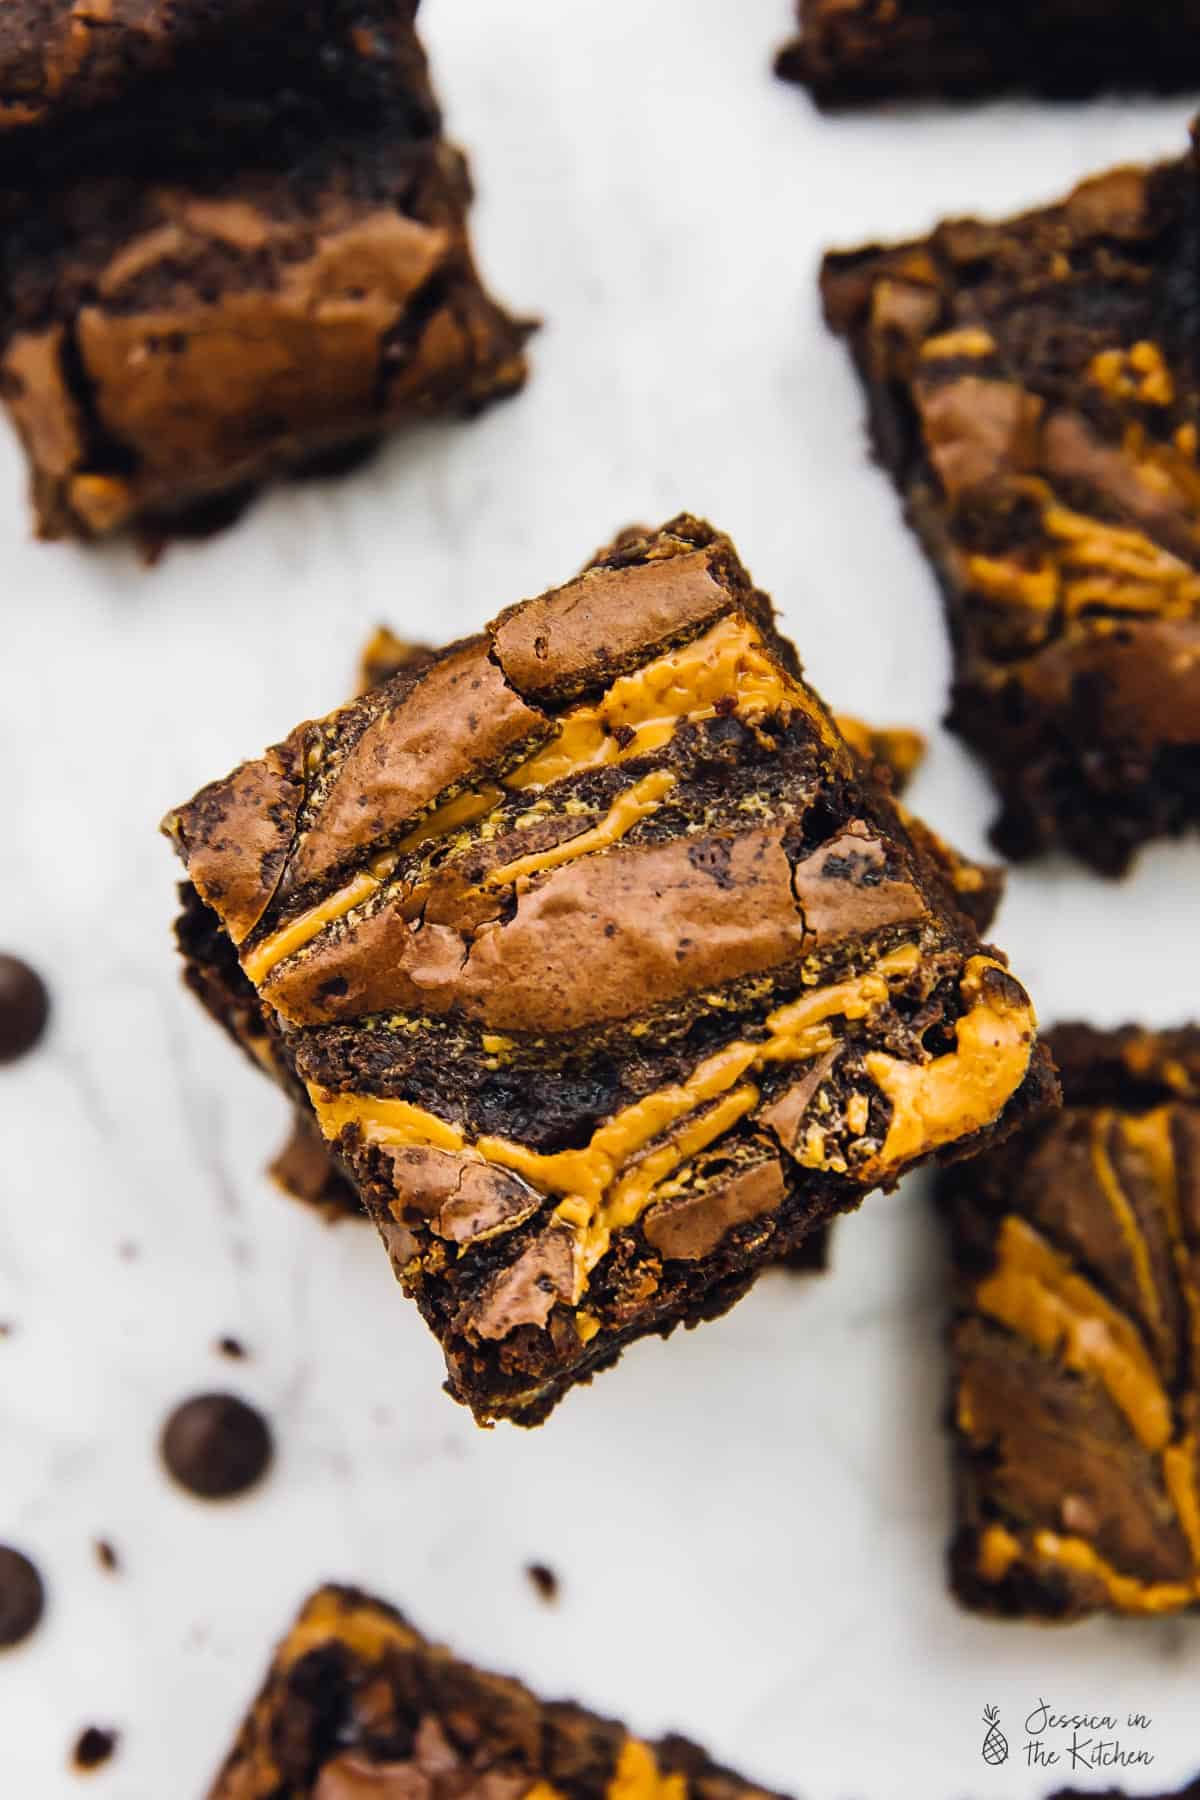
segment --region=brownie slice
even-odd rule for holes
[[[970,98],[1017,88],[1057,98],[1076,98],[1109,89],[1173,92],[1200,85],[1200,5],[1194,0],[1008,0],[1001,7],[986,0],[818,0],[796,0],[800,34],[783,48],[775,64],[780,75],[808,86],[819,106],[836,108],[898,97]]]
[[[234,5],[19,6],[0,19],[0,71],[4,76],[0,137],[0,390],[28,454],[38,529],[43,536],[101,537],[135,523],[154,531],[222,520],[262,481],[281,472],[335,467],[399,422],[437,412],[468,412],[523,383],[526,328],[487,296],[474,268],[466,229],[470,185],[463,157],[446,142],[414,25],[414,0],[301,0],[295,5],[240,0]]]
[[[866,389],[875,448],[894,479],[943,589],[956,664],[950,724],[986,762],[1003,800],[994,839],[1013,858],[1061,845],[1103,873],[1121,873],[1140,843],[1194,826],[1200,817],[1200,388],[1197,376],[1197,174],[1191,157],[1161,167],[1120,169],[1081,185],[1061,203],[999,224],[951,220],[922,242],[829,255],[821,279],[827,318],[849,343]]]
[[[674,1734],[651,1744],[631,1736],[624,1727],[567,1702],[543,1702],[518,1681],[478,1670],[422,1637],[394,1607],[354,1589],[329,1585],[312,1594],[281,1644],[229,1756],[209,1793],[209,1800],[401,1800],[454,1794],[469,1800],[750,1800],[782,1800],[712,1761],[697,1746]]]
[[[1090,1789],[1086,1791],[1071,1789],[1060,1790],[1050,1796],[1048,1800],[1200,1800],[1200,1774],[1181,1789],[1155,1796],[1143,1795],[1134,1796],[1122,1789],[1112,1788],[1101,1791]]]
[[[1047,1037],[1063,1077],[1064,1111],[942,1178],[939,1194],[950,1226],[956,1277],[950,1345],[958,1523],[950,1557],[953,1586],[965,1605],[1002,1614],[1070,1620],[1092,1612],[1165,1613],[1200,1604],[1200,1029],[1102,1031],[1066,1024]]]
[[[260,1008],[249,1033],[265,1033],[379,1227],[398,1275],[444,1346],[451,1392],[479,1417],[538,1422],[568,1387],[613,1361],[629,1340],[724,1311],[767,1262],[931,1152],[980,1145],[1054,1097],[1028,999],[962,909],[946,868],[846,744],[725,537],[684,516],[615,548],[569,584],[509,609],[487,627],[291,736],[174,812],[165,823],[190,876],[182,938],[197,988],[220,959],[237,963]],[[225,1021],[238,1037],[248,1028],[233,1007]]]

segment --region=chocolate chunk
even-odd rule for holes
[[[190,1493],[206,1499],[227,1499],[247,1491],[263,1478],[273,1458],[273,1439],[265,1417],[245,1402],[229,1394],[203,1394],[181,1403],[170,1415],[162,1432],[161,1453],[169,1474]]]
[[[0,1545],[0,1650],[10,1648],[24,1641],[37,1627],[44,1611],[45,1595],[42,1579],[36,1567],[23,1553],[10,1546]]]
[[[44,1032],[49,1014],[49,997],[43,981],[27,963],[12,955],[0,953],[0,1064],[16,1061],[36,1045]]]
[[[188,888],[178,933],[193,990],[320,1130],[330,1156],[312,1159],[315,1186],[341,1176],[374,1218],[396,1273],[443,1344],[451,1391],[478,1415],[533,1423],[635,1337],[715,1315],[743,1292],[757,1271],[922,1158],[1005,1132],[1055,1094],[1026,997],[977,937],[998,885],[896,809],[883,746],[857,726],[847,743],[725,537],[684,515],[661,528],[626,531],[576,580],[508,610],[478,635],[424,656],[376,650],[375,686],[172,814],[167,830],[205,891]],[[268,771],[296,765],[303,744],[304,800],[271,803]],[[901,773],[916,751],[892,747]]]
[[[119,1734],[113,1730],[89,1725],[79,1735],[72,1753],[72,1762],[78,1771],[89,1772],[108,1762],[115,1753],[119,1740]]]

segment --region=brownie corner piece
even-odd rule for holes
[[[784,1800],[711,1760],[699,1747],[676,1735],[652,1742],[632,1736],[623,1726],[565,1701],[544,1702],[515,1679],[483,1672],[423,1637],[395,1608],[357,1589],[327,1584],[310,1597],[282,1642],[207,1800],[341,1800],[449,1792],[485,1796],[487,1800],[593,1800],[606,1796],[645,1800]]]
[[[820,700],[726,536],[685,515],[659,529],[625,534],[569,583],[506,610],[482,632],[429,656],[404,647],[395,674],[202,791],[166,821],[190,882],[189,979],[235,1036],[248,1033],[306,1109],[377,1224],[399,1278],[442,1343],[452,1393],[480,1418],[534,1423],[636,1338],[715,1316],[741,1296],[761,1268],[925,1156],[980,1146],[1054,1100],[1029,998],[979,934],[955,884],[956,859],[906,819]]]
[[[939,1199],[948,1223],[956,1274],[949,1346],[952,1387],[950,1414],[957,1488],[957,1525],[950,1552],[951,1584],[966,1606],[1008,1616],[1069,1620],[1091,1613],[1159,1614],[1200,1607],[1200,1028],[1104,1030],[1063,1024],[1045,1039],[1062,1072],[1063,1111],[939,1179]]]
[[[988,767],[1002,802],[994,840],[1012,858],[1063,847],[1103,874],[1120,874],[1143,842],[1193,829],[1200,819],[1200,391],[1195,369],[1191,271],[1200,223],[1196,169],[1190,157],[1152,168],[1122,168],[1082,184],[1061,202],[1000,223],[948,220],[922,241],[829,255],[821,278],[827,318],[849,343],[867,394],[871,434],[940,582],[955,656],[951,724]]]
[[[414,25],[415,7],[376,0],[240,0],[234,7],[147,5],[137,20],[74,18],[70,26],[48,12],[25,59],[26,98],[0,125],[0,392],[26,452],[39,534],[98,538],[134,526],[153,536],[225,522],[258,486],[277,475],[333,469],[396,425],[425,415],[471,412],[524,383],[527,324],[512,317],[487,294],[474,267],[467,226],[471,189],[464,157],[446,141]],[[0,19],[0,70],[17,57]],[[238,58],[227,56],[228,30],[239,31]]]
[[[1015,89],[1055,98],[1078,98],[1109,89],[1174,92],[1194,86],[1200,75],[1200,59],[1194,43],[1200,8],[1193,0],[1152,8],[1139,0],[1010,0],[1003,8],[949,3],[945,0],[796,0],[797,35],[787,42],[776,59],[777,74],[808,87],[818,105],[831,110],[893,99],[971,99]]]

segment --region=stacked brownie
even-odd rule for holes
[[[204,0],[71,6],[7,6],[0,17],[0,390],[28,454],[38,529],[45,535],[103,536],[134,523],[153,529],[219,520],[255,485],[282,471],[332,467],[402,420],[445,411],[469,411],[522,384],[526,328],[490,300],[475,274],[465,224],[471,189],[462,156],[447,143],[414,26],[415,0],[249,0],[233,9]]]
[[[1055,1091],[1026,995],[979,938],[954,881],[955,860],[920,829],[911,830],[810,687],[727,539],[686,516],[655,532],[624,536],[572,583],[506,611],[483,632],[416,664],[206,789],[166,821],[189,875],[180,934],[191,983],[251,1055],[281,1071],[380,1228],[397,1273],[444,1347],[451,1391],[484,1419],[538,1422],[568,1387],[613,1361],[631,1339],[723,1312],[767,1263],[929,1153],[979,1145],[1044,1107]]]

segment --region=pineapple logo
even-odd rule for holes
[[[1008,1760],[1009,1748],[1007,1740],[1000,1728],[998,1708],[991,1704],[984,1709],[983,1716],[987,1729],[981,1752],[984,1761],[991,1766],[1001,1766]]]

